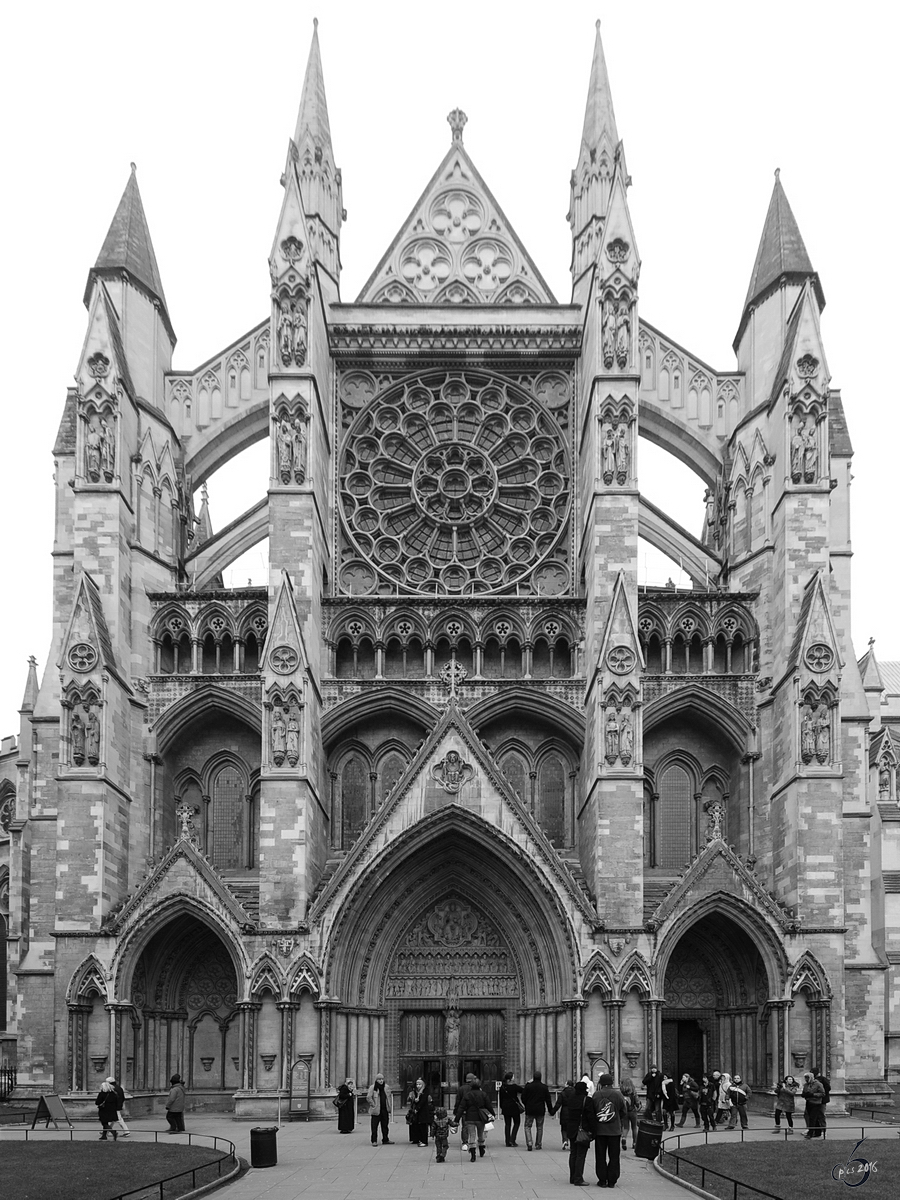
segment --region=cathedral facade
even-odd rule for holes
[[[418,1076],[450,1092],[469,1070],[492,1082],[508,1070],[560,1083],[593,1067],[639,1078],[656,1062],[672,1071],[737,1070],[756,1088],[813,1067],[830,1075],[835,1103],[885,1090],[900,1068],[900,719],[896,666],[854,656],[850,638],[849,432],[819,332],[824,293],[777,177],[727,371],[710,367],[639,314],[640,255],[629,212],[628,177],[598,30],[578,161],[571,179],[572,301],[558,303],[464,147],[465,113],[451,112],[449,150],[356,300],[340,298],[342,182],[333,154],[318,41],[314,33],[269,261],[269,310],[257,326],[191,371],[173,366],[175,338],[134,171],[86,285],[87,336],[57,434],[53,645],[41,683],[31,667],[17,748],[4,743],[0,804],[7,953],[5,1056],[17,1065],[19,1095],[51,1091],[88,1103],[110,1073],[150,1110],[179,1071],[195,1106],[325,1117],[345,1076],[367,1085],[380,1069],[395,1088]],[[696,537],[640,495],[639,435],[671,451],[706,483],[706,514]],[[203,484],[220,466],[263,438],[271,445],[269,489],[244,515],[214,533]],[[638,587],[639,537],[683,564],[693,589]],[[222,570],[268,537],[269,586],[224,589]]]

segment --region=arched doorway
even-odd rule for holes
[[[664,990],[665,1004],[661,1013],[660,1066],[679,1078],[684,1071],[696,1077],[705,1072],[717,1070],[740,1074],[752,1084],[771,1081],[771,1056],[768,1040],[768,1001],[777,993],[754,933],[736,916],[714,909],[689,926],[676,941],[665,967]]]
[[[140,952],[131,977],[129,994],[133,1015],[130,1032],[124,1032],[129,1085],[134,1090],[158,1091],[167,1088],[171,1074],[181,1073],[190,1092],[233,1092],[242,1086],[242,1050],[237,1001],[239,989],[234,960],[222,938],[209,925],[192,914],[183,912],[156,930]]]
[[[326,1084],[350,1075],[360,1083],[381,1069],[394,1087],[422,1075],[433,1090],[451,1094],[469,1070],[490,1084],[510,1069],[521,1075],[539,1068],[550,1083],[564,1082],[574,1069],[575,1031],[573,997],[576,959],[570,918],[536,870],[499,831],[457,805],[418,822],[407,834],[393,842],[357,881],[329,937],[331,948],[326,974],[326,991],[340,1002],[330,1013],[328,1062],[322,1064]]]

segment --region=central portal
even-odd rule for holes
[[[399,1078],[404,1095],[418,1077],[423,1078],[436,1103],[445,1102],[469,1073],[474,1074],[490,1092],[503,1073],[506,1011],[493,1009],[462,1011],[451,1009],[444,1012],[431,1010],[403,1011],[400,1017],[400,1063]]]

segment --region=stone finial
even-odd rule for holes
[[[447,119],[452,131],[452,139],[454,143],[462,143],[463,137],[463,129],[468,119],[466,114],[459,108],[456,108],[448,114]]]

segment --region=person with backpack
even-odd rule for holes
[[[700,1097],[700,1087],[696,1080],[686,1072],[681,1078],[680,1087],[682,1103],[681,1119],[678,1123],[679,1127],[685,1126],[686,1117],[689,1111],[695,1116],[695,1127],[699,1127],[700,1123],[699,1103]]]
[[[620,1173],[621,1138],[628,1125],[627,1105],[621,1091],[613,1086],[613,1077],[605,1073],[600,1076],[592,1101],[597,1118],[597,1134],[595,1140],[595,1164],[598,1186],[611,1188],[616,1186]]]
[[[482,1088],[477,1076],[470,1087],[458,1096],[454,1111],[454,1116],[457,1122],[462,1121],[464,1125],[462,1151],[469,1151],[472,1163],[476,1161],[476,1151],[482,1158],[485,1154],[485,1124],[495,1116],[494,1109],[488,1097]]]

